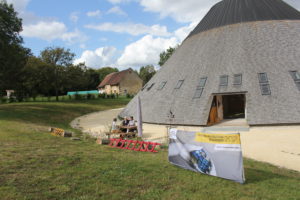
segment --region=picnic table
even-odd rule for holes
[[[108,139],[110,139],[110,136],[113,135],[120,135],[120,138],[131,138],[136,136],[137,132],[136,133],[137,129],[137,126],[119,126],[119,129],[115,130],[113,130],[110,132],[105,134],[108,135]],[[126,130],[126,132],[120,131],[122,130]],[[127,131],[128,129],[128,133]]]

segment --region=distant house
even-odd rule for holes
[[[114,94],[124,95],[129,94],[135,94],[139,92],[139,91],[142,87],[143,82],[136,72],[130,68],[119,72],[115,72],[107,75],[97,88],[98,88],[99,93]]]

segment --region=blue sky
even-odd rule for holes
[[[23,32],[20,32],[24,39],[24,45],[32,50],[36,57],[45,47],[64,47],[69,49],[76,54],[76,59],[74,63],[85,62],[88,67],[99,68],[106,66],[118,67],[120,69],[124,69],[130,67],[137,69],[142,66],[149,64],[157,65],[159,58],[159,54],[170,46],[174,46],[181,43],[187,35],[197,24],[208,11],[218,0],[110,0],[6,0],[10,3],[13,3],[23,21]],[[299,10],[300,6],[300,0],[285,0]]]

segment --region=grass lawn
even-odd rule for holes
[[[0,105],[0,200],[13,199],[43,200],[48,199],[79,199],[83,200],[104,199],[215,199],[283,199],[300,199],[300,173],[247,159],[244,159],[245,171],[247,181],[245,185],[184,170],[169,164],[167,158],[167,150],[160,150],[158,154],[128,151],[97,145],[93,139],[83,139],[79,141],[73,141],[68,138],[55,137],[46,132],[48,126],[54,126],[72,130],[69,126],[69,122],[76,117],[91,112],[124,106],[129,99],[101,99],[85,101],[30,103],[6,104]]]

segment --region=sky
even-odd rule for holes
[[[221,0],[106,0],[7,0],[8,3],[12,3],[19,16],[23,21],[23,31],[20,33],[24,40],[24,46],[31,49],[34,56],[39,56],[40,52],[47,47],[63,47],[76,54],[74,65],[83,62],[89,67],[98,69],[107,66],[116,67],[121,70],[129,68],[139,69],[142,66],[151,64],[157,66],[160,53],[170,47],[174,47],[182,42],[189,33],[200,21],[214,4]],[[284,0],[289,4],[300,10],[300,0]]]

